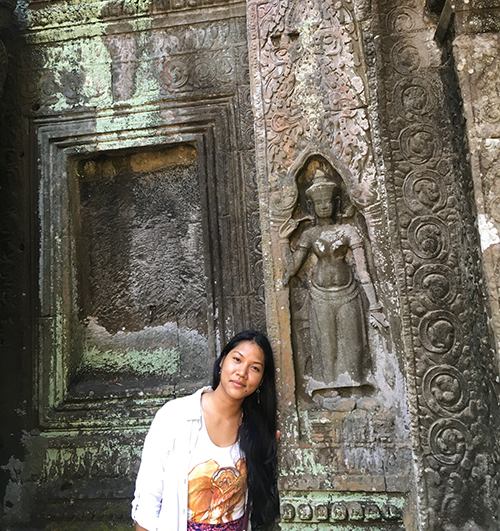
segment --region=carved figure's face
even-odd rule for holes
[[[264,353],[256,343],[249,341],[243,341],[227,354],[221,364],[220,386],[222,391],[229,397],[236,400],[241,400],[252,394],[258,387],[262,381],[264,373],[265,361]]]
[[[315,191],[311,198],[313,202],[315,212],[317,217],[321,219],[331,218],[333,211],[333,205],[331,188],[325,187],[326,188],[321,188]]]

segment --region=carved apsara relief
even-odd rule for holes
[[[297,378],[306,394],[318,404],[328,408],[340,390],[347,391],[352,388],[374,387],[375,383],[371,370],[372,363],[367,329],[368,323],[383,329],[388,326],[374,288],[366,254],[371,247],[366,237],[366,225],[362,214],[358,212],[350,200],[342,180],[326,161],[318,157],[307,164],[298,177],[298,200],[293,213],[281,226],[280,236],[290,241],[285,282],[290,282],[291,292],[292,329],[294,341]]]
[[[296,403],[300,420],[298,430],[302,441],[321,441],[322,447],[332,449],[328,458],[335,468],[337,461],[351,462],[336,449],[348,435],[340,425],[335,435],[331,430],[335,416],[365,407],[382,408],[384,419],[376,429],[394,432],[394,417],[384,409],[384,395],[399,382],[400,374],[396,364],[388,323],[380,301],[375,253],[371,247],[384,230],[384,208],[379,202],[368,111],[367,74],[359,23],[356,19],[354,3],[347,0],[331,3],[315,0],[311,2],[249,2],[248,13],[253,98],[256,120],[258,173],[261,186],[266,189],[271,230],[271,240],[267,255],[274,261],[276,295],[268,292],[268,298],[276,299],[280,331],[275,332],[279,339],[291,336],[291,349],[284,354],[294,367],[286,366],[286,374],[294,377],[295,395],[287,404]],[[330,189],[325,195],[332,213],[326,219],[320,217],[314,204],[317,189]],[[313,186],[316,169],[335,186]],[[327,259],[318,248],[327,241],[330,254]],[[296,463],[286,462],[291,477]],[[371,462],[370,470],[378,475],[379,469]],[[288,376],[283,375],[284,386],[290,385]],[[417,99],[418,95],[404,94],[407,99]],[[364,460],[353,456],[358,465]],[[289,318],[290,330],[283,323]]]
[[[265,223],[269,223],[269,233],[263,237],[264,266],[268,276],[266,299],[271,334],[276,340],[283,429],[292,434],[284,442],[281,487],[290,491],[305,489],[350,489],[350,477],[360,477],[358,488],[381,490],[380,475],[390,476],[394,489],[404,490],[408,471],[408,431],[401,417],[404,406],[392,391],[403,383],[381,294],[377,268],[381,267],[380,242],[388,238],[384,204],[380,201],[370,126],[367,72],[360,27],[354,2],[346,0],[331,3],[321,0],[288,2],[251,0],[248,4],[252,93],[256,123],[257,169]],[[303,467],[305,462],[326,463],[314,477]],[[319,196],[327,203],[325,215],[319,213]],[[417,99],[418,94],[405,94],[406,99]],[[393,269],[385,262],[385,275]],[[394,441],[404,441],[397,449]]]

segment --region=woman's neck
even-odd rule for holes
[[[211,440],[216,446],[223,447],[227,447],[233,444],[237,441],[242,418],[241,402],[236,401],[229,399],[216,389],[214,392],[207,392],[202,395],[202,408],[207,432]]]
[[[218,386],[213,392],[205,393],[206,397],[206,403],[211,411],[222,418],[230,419],[233,418],[241,417],[241,407],[244,400],[235,400],[227,396],[222,390],[221,386]]]

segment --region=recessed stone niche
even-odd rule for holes
[[[69,393],[74,396],[135,394],[133,390],[150,394],[171,392],[178,386],[200,385],[208,373],[210,352],[208,326],[209,311],[206,268],[207,230],[204,221],[204,199],[200,185],[197,151],[193,146],[184,145],[138,152],[97,154],[72,160],[70,175],[70,206],[73,229],[77,316],[74,324],[71,343]]]

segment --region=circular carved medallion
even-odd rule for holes
[[[466,407],[469,401],[469,391],[467,383],[462,374],[454,367],[447,365],[440,365],[432,368],[424,375],[422,387],[424,399],[431,410],[436,414],[448,416],[461,411]]]
[[[311,520],[313,516],[313,511],[310,505],[308,504],[300,504],[297,509],[297,516],[298,516],[300,520]]]
[[[401,74],[407,75],[419,69],[421,65],[421,59],[418,48],[405,42],[399,42],[391,49],[391,58],[394,69]]]
[[[281,514],[282,518],[286,521],[293,520],[295,516],[295,509],[293,505],[289,503],[283,503],[281,507]]]
[[[228,83],[233,79],[234,67],[234,61],[232,56],[226,54],[221,56],[217,57],[216,61],[216,65],[217,81],[224,83]]]
[[[394,90],[394,100],[397,106],[400,115],[409,120],[416,116],[422,116],[431,112],[435,107],[435,97],[427,82],[419,77],[412,77],[397,84]]]
[[[215,77],[215,73],[213,69],[212,64],[207,60],[202,61],[196,61],[192,69],[192,84],[197,87],[202,88],[210,85]]]
[[[441,153],[441,144],[433,127],[423,124],[414,124],[402,130],[400,137],[401,152],[407,160],[416,164],[422,164],[427,162],[433,158],[438,158]]]
[[[442,253],[447,252],[449,245],[449,234],[446,225],[438,218],[434,216],[420,216],[413,220],[408,227],[408,239],[415,254],[421,258],[428,259],[436,258]]]
[[[459,463],[465,455],[467,448],[470,444],[470,435],[465,425],[461,422],[455,419],[440,419],[433,424],[429,431],[429,445],[434,457],[440,462],[447,465],[454,465]]]
[[[458,283],[453,281],[454,277],[453,271],[447,266],[440,264],[429,264],[421,267],[416,271],[413,280],[414,287],[422,293],[428,303],[442,307],[451,304],[455,298],[457,293],[457,287]]]
[[[419,335],[425,349],[431,353],[442,355],[456,351],[459,341],[459,334],[460,326],[455,315],[448,311],[444,310],[437,310],[427,314],[421,321],[419,329]]]
[[[180,88],[184,86],[187,82],[188,78],[188,70],[186,65],[182,62],[178,60],[173,60],[168,67],[168,71],[171,82],[174,88]]]
[[[406,204],[412,211],[418,213],[436,211],[444,207],[446,203],[446,192],[442,180],[437,172],[430,170],[423,171],[418,170],[409,173],[405,179],[403,186],[403,193]]]
[[[407,8],[401,7],[393,10],[388,14],[387,19],[387,24],[389,33],[403,34],[414,29],[414,22],[417,18],[417,14],[412,10]]]

